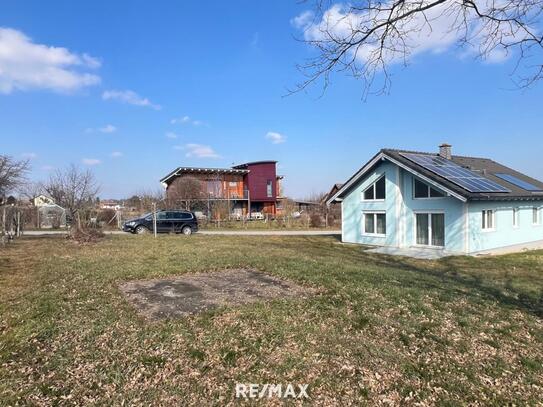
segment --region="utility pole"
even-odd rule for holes
[[[6,228],[6,205],[3,206],[2,224],[2,235],[5,236],[6,234],[7,229]]]

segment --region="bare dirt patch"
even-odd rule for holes
[[[213,272],[192,274],[174,278],[129,282],[119,285],[120,289],[139,312],[148,319],[155,320],[170,318],[182,317],[225,306],[239,305],[261,301],[283,298],[300,298],[312,294],[315,290],[253,270],[238,269]]]

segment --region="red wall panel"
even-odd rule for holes
[[[266,201],[271,202],[276,200],[277,193],[276,188],[276,163],[272,162],[267,163],[263,163],[249,164],[247,168],[250,172],[246,176],[248,189],[250,192],[250,197],[251,201]],[[271,181],[272,193],[270,198],[267,194],[267,181]]]

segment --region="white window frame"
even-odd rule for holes
[[[432,229],[431,214],[442,214],[444,217],[444,240],[446,243],[446,232],[447,234],[446,225],[446,218],[445,211],[439,210],[429,210],[431,211],[423,210],[413,211],[413,236],[414,242],[413,246],[427,248],[432,248],[441,249],[446,246],[437,246],[431,244],[432,238]],[[417,244],[417,215],[428,215],[428,221],[429,245]]]
[[[532,207],[532,225],[535,226],[540,226],[541,224],[541,209],[538,207],[534,207],[536,206]],[[534,217],[536,218],[534,223]]]
[[[493,209],[484,209],[481,211],[482,217],[481,226],[481,230],[484,232],[492,232],[496,230],[496,211]],[[490,229],[488,226],[488,214],[491,214],[492,222],[492,226]]]
[[[385,181],[385,199],[377,199],[375,198],[376,194],[376,185],[381,179],[385,178],[385,174],[382,174],[374,181],[362,191],[361,196],[363,202],[384,202],[386,199],[386,178]],[[374,198],[372,199],[366,199],[365,196],[365,192],[372,187],[374,188],[374,195],[373,193]]]
[[[518,229],[520,226],[520,209],[518,208],[513,208],[513,223],[512,225],[514,229]]]
[[[412,182],[412,195],[414,200],[433,200],[446,198],[447,194],[440,190],[431,186],[425,182],[417,179],[418,178],[413,177]],[[416,181],[418,181],[425,185],[427,188],[427,196],[425,197],[416,197],[415,194],[415,185]],[[433,189],[442,193],[443,193],[444,196],[438,197],[432,197],[430,193],[430,189]]]
[[[386,237],[386,229],[387,225],[386,216],[386,211],[375,211],[371,210],[373,211],[363,211],[362,214],[362,223],[361,227],[362,231],[362,235],[372,237]],[[377,233],[377,215],[381,215],[379,214],[385,215],[385,233],[383,234]],[[369,215],[373,216],[374,220],[373,219],[374,225],[374,233],[366,232],[365,228],[366,224],[365,222],[366,216],[370,216]]]

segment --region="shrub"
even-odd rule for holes
[[[313,227],[318,228],[323,226],[323,220],[320,214],[316,213],[314,213],[310,215],[310,226]]]
[[[115,216],[116,212],[115,210],[111,209],[103,209],[98,213],[97,220],[99,223],[102,222],[106,224]]]
[[[98,229],[94,229],[90,228],[91,229],[74,229],[68,236],[68,238],[73,240],[77,243],[82,244],[94,243],[100,240],[106,236],[102,231]]]

